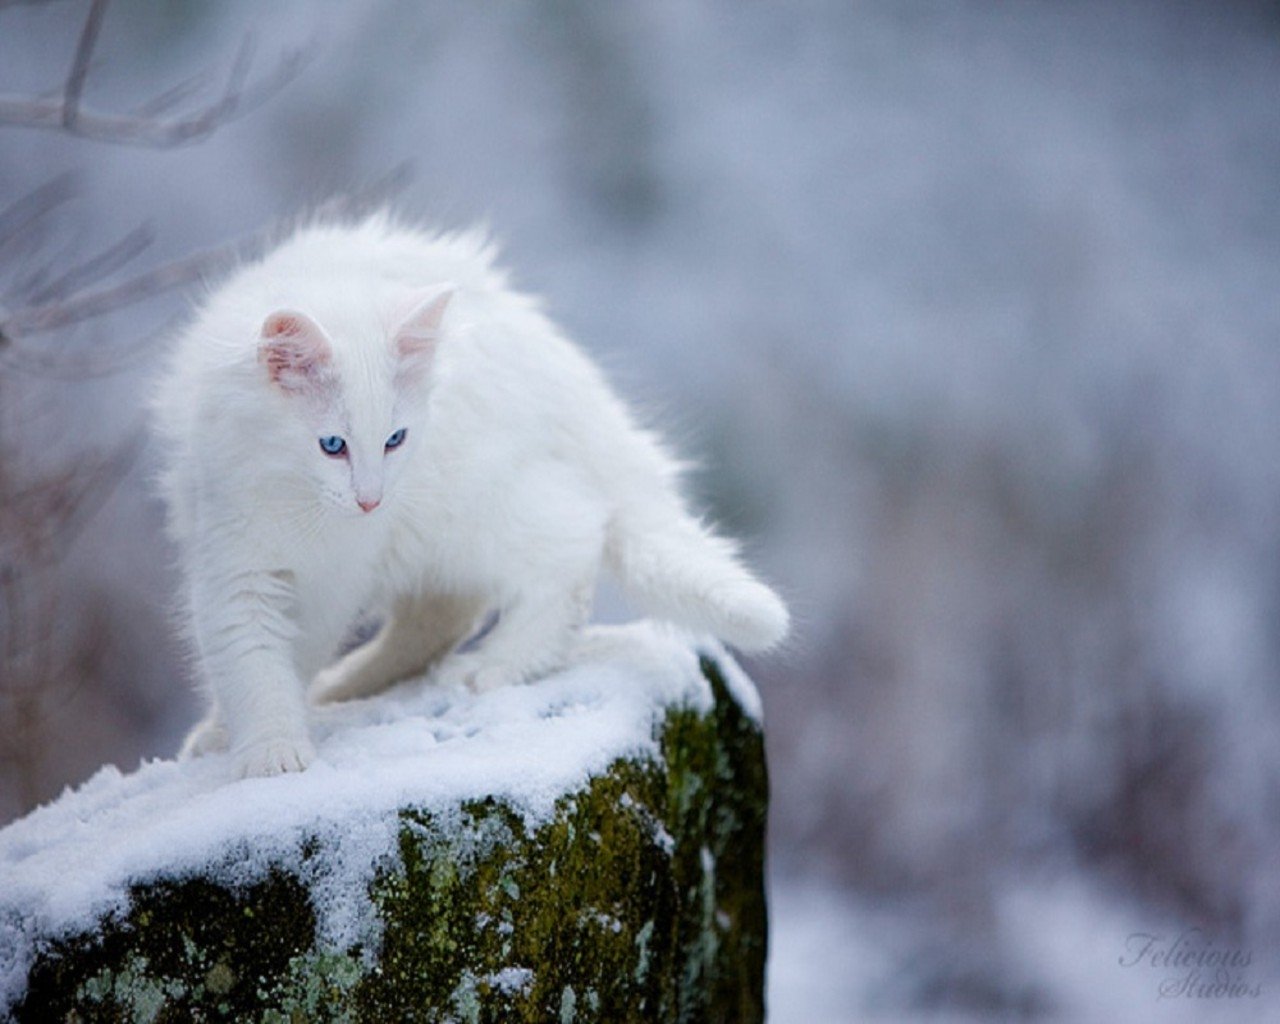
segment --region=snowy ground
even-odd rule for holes
[[[1244,949],[1200,936],[1174,921],[1108,893],[1081,874],[1063,874],[1052,880],[1010,885],[998,903],[993,954],[962,940],[940,949],[935,926],[922,914],[896,905],[862,902],[827,884],[793,877],[773,879],[770,901],[769,1021],[773,1024],[854,1024],[859,1021],[938,1022],[970,1022],[1043,1019],[1095,1024],[1252,1024],[1280,1019],[1280,963],[1275,951]],[[1213,965],[1152,963],[1162,949],[1172,955],[1245,957],[1249,964],[1221,969]],[[938,979],[961,982],[961,1006],[938,997]],[[984,991],[1001,993],[1005,1005],[975,1006]],[[989,972],[987,984],[975,984],[974,964]]]

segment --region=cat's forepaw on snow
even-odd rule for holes
[[[264,777],[302,771],[309,766],[315,757],[315,749],[310,740],[302,737],[276,737],[252,743],[237,750],[235,756],[237,773],[242,778]]]

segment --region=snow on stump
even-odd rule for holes
[[[588,631],[570,669],[533,685],[477,695],[412,686],[317,712],[318,762],[305,773],[228,783],[226,758],[147,763],[130,775],[106,767],[85,784],[0,831],[0,1018],[34,1022],[343,1021],[393,1022],[762,1021],[766,934],[763,859],[767,782],[756,692],[720,647],[640,624]]]

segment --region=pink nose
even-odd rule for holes
[[[357,498],[357,503],[362,510],[367,513],[372,511],[380,505],[380,499],[361,499]]]

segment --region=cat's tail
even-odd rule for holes
[[[716,637],[749,653],[778,646],[789,632],[790,616],[781,598],[757,579],[739,561],[735,544],[698,523],[670,495],[653,496],[616,514],[610,522],[605,557],[626,593],[649,614]]]

